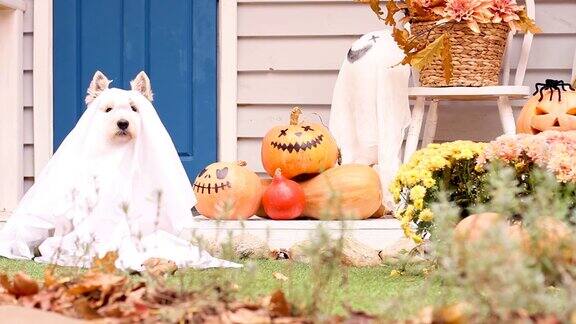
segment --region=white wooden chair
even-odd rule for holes
[[[576,81],[576,49],[575,47],[574,59],[573,63],[572,72],[571,76],[570,83],[574,84]]]
[[[413,72],[413,81],[416,86],[409,88],[409,98],[416,100],[412,112],[412,119],[407,136],[404,154],[404,162],[408,161],[413,153],[417,150],[426,102],[430,101],[422,138],[422,148],[433,141],[435,135],[438,117],[438,107],[440,101],[481,101],[492,100],[496,101],[500,116],[501,123],[505,134],[514,134],[516,130],[512,107],[511,100],[525,98],[531,94],[530,87],[523,85],[533,38],[533,34],[529,33],[524,34],[521,51],[514,78],[514,82],[510,85],[511,61],[511,45],[514,33],[510,32],[508,36],[506,49],[501,74],[501,85],[482,87],[418,87],[418,74]],[[535,19],[535,7],[534,0],[525,0],[526,10],[529,17]]]

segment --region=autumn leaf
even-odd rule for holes
[[[453,66],[451,50],[451,45],[449,36],[448,36],[444,38],[443,43],[441,54],[443,70],[444,77],[447,85],[450,84],[450,80],[452,79],[453,73]]]
[[[514,26],[515,24],[516,28],[521,30],[524,32],[529,32],[533,34],[541,33],[542,31],[535,23],[535,21],[529,17],[528,16],[526,12],[527,11],[522,11],[517,15],[521,18],[518,21],[514,21]]]
[[[54,267],[50,266],[46,268],[44,272],[44,287],[50,287],[54,285],[58,282],[55,276],[54,275]]]
[[[101,258],[95,257],[92,262],[92,266],[91,269],[105,273],[114,273],[116,270],[115,263],[118,258],[118,252],[116,251],[109,251]]]
[[[167,274],[173,274],[177,269],[177,264],[173,261],[160,258],[148,258],[143,264],[147,272],[153,276],[157,277],[159,276],[163,276]]]
[[[98,291],[102,294],[106,294],[116,286],[122,286],[127,281],[127,277],[108,274],[96,272],[88,272],[84,274],[78,282],[70,287],[67,291],[69,295],[79,295],[95,291]]]
[[[406,30],[402,30],[394,27],[393,32],[393,38],[401,49],[407,52],[406,48],[408,44],[408,40],[409,34]]]
[[[411,17],[409,16],[405,16],[403,17],[399,20],[399,24],[402,26],[403,26],[410,22],[411,21]]]
[[[288,277],[283,274],[279,272],[273,272],[273,274],[271,274],[275,277],[274,278],[280,281],[287,281],[288,279]]]
[[[410,65],[411,63],[412,57],[413,59],[414,54],[410,53],[408,53],[403,59],[400,64],[406,65]]]
[[[227,312],[226,314],[222,314],[223,318],[221,322],[228,323],[271,323],[270,316],[262,310],[250,310],[245,308],[241,308],[233,312]]]
[[[90,305],[89,301],[85,298],[80,298],[73,302],[74,309],[75,311],[81,318],[90,320],[95,319],[97,319],[101,317],[94,308]]]
[[[396,24],[396,20],[395,22],[394,16],[400,9],[394,0],[388,0],[387,5],[386,3],[387,14],[385,19],[385,23],[391,26],[395,26]]]
[[[38,283],[27,275],[21,272],[19,272],[14,275],[14,277],[11,284],[6,274],[0,275],[0,283],[4,289],[5,289],[11,294],[17,297],[33,295],[39,292],[39,288]]]
[[[433,19],[433,15],[425,9],[417,2],[411,1],[412,0],[407,0],[406,3],[408,7],[408,10],[410,14],[407,16],[416,17],[420,20],[428,20]]]
[[[465,323],[471,321],[467,316],[466,307],[467,309],[468,305],[464,303],[458,303],[452,305],[443,307],[438,309],[435,309],[433,313],[433,323]]]
[[[290,316],[291,312],[291,308],[289,303],[287,301],[284,294],[281,290],[278,290],[270,296],[270,300],[268,305],[268,309],[269,313],[272,317],[281,317]]]
[[[421,70],[427,66],[436,57],[441,55],[445,40],[447,38],[447,34],[443,34],[423,49],[413,54],[413,55],[410,59],[410,65],[419,70]]]
[[[0,284],[6,291],[10,292],[11,288],[11,284],[7,274],[3,273],[1,273],[0,276]]]

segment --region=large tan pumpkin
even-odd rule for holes
[[[369,166],[352,164],[334,167],[305,182],[301,183],[303,189],[306,197],[306,207],[303,215],[319,219],[339,219],[343,218],[358,219],[365,219],[370,217],[380,208],[382,201],[382,196],[380,180],[377,172]]]
[[[301,113],[300,108],[296,107],[292,109],[290,125],[283,125],[274,127],[267,133],[262,142],[261,155],[263,166],[269,175],[273,176],[276,169],[280,168],[284,176],[289,179],[299,176],[304,176],[310,174],[317,174],[326,170],[334,166],[338,160],[338,151],[337,144],[327,128],[321,124],[315,123],[302,123],[298,120]]]
[[[556,90],[550,101],[550,89],[542,93],[544,94],[542,100],[540,100],[540,95],[538,94],[529,99],[523,108],[518,118],[517,125],[517,129],[518,133],[535,134],[548,130],[567,131],[572,130],[576,130],[576,91],[561,91],[561,101]]]
[[[245,167],[245,162],[218,162],[208,166],[199,173],[194,182],[193,188],[197,201],[196,209],[203,215],[210,218],[227,220],[234,219],[245,219],[254,215],[259,208],[262,192],[262,186],[259,177],[252,171]]]

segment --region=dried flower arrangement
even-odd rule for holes
[[[399,46],[405,53],[405,57],[401,63],[410,65],[419,70],[423,70],[437,59],[439,66],[443,69],[444,85],[449,85],[455,68],[454,64],[466,64],[460,60],[453,60],[454,46],[460,45],[458,40],[465,33],[475,36],[492,35],[491,40],[487,40],[485,45],[492,47],[497,47],[496,52],[503,55],[508,30],[536,33],[540,31],[533,20],[529,17],[524,7],[517,4],[515,0],[402,0],[398,1],[388,0],[386,4],[386,15],[382,10],[379,0],[355,0],[364,3],[368,3],[376,15],[388,25],[393,26],[393,36]],[[399,12],[404,12],[404,17],[397,22],[394,15]],[[501,55],[496,61],[499,69],[501,59]],[[473,43],[480,40],[477,38],[469,40]],[[406,24],[410,24],[411,28],[406,30]],[[494,27],[500,31],[491,31]]]

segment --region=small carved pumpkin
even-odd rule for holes
[[[537,134],[544,131],[551,130],[563,131],[576,130],[576,91],[562,91],[561,97],[556,95],[556,90],[546,90],[541,97],[539,94],[532,97],[524,106],[518,118],[517,127],[518,133]]]
[[[254,215],[259,208],[262,191],[261,179],[253,172],[245,167],[246,162],[218,162],[208,166],[199,173],[194,182],[193,188],[197,201],[196,209],[203,215],[210,218],[227,220],[234,219],[246,219]]]
[[[299,176],[303,176],[320,173],[332,167],[337,163],[339,154],[336,142],[326,127],[317,123],[299,123],[299,117],[301,113],[300,108],[294,107],[291,114],[290,125],[286,126],[278,126],[271,129],[264,138],[262,144],[261,154],[263,165],[268,174],[273,176],[276,169],[280,168],[284,176],[289,179]]]

